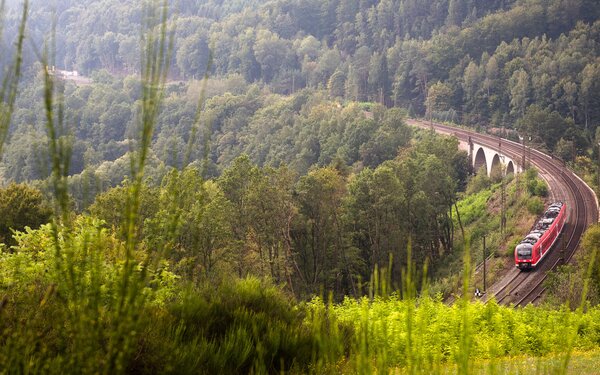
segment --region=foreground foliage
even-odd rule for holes
[[[449,306],[437,299],[392,296],[356,299],[346,298],[340,305],[318,299],[299,304],[283,294],[279,288],[254,278],[192,285],[177,278],[173,273],[164,268],[160,274],[154,274],[142,291],[146,296],[138,307],[140,318],[132,332],[129,350],[122,353],[121,365],[115,372],[156,373],[373,373],[401,367],[410,373],[429,373],[439,371],[451,363],[460,366],[466,360],[469,368],[481,361],[512,357],[558,355],[563,364],[565,350],[587,351],[600,349],[600,309],[596,307],[576,313],[567,308],[529,307],[521,309],[500,306],[495,303],[459,303]],[[60,373],[69,372],[103,372],[109,368],[107,347],[103,343],[113,338],[115,299],[121,288],[117,275],[120,262],[116,252],[120,241],[92,221],[80,222],[81,231],[75,235],[77,273],[81,276],[75,284],[48,270],[55,260],[49,226],[19,236],[19,251],[0,256],[0,286],[4,295],[0,312],[0,366],[7,371]],[[85,242],[91,245],[86,251]]]
[[[522,309],[502,307],[493,302],[487,304],[473,303],[462,306],[458,304],[449,306],[439,301],[427,299],[419,300],[414,307],[415,302],[392,298],[388,300],[376,300],[375,302],[348,300],[334,309],[340,322],[352,323],[357,331],[357,335],[366,334],[369,345],[369,353],[380,355],[386,352],[388,364],[392,366],[408,366],[410,362],[431,365],[442,362],[459,360],[460,350],[465,350],[460,341],[462,319],[465,312],[469,317],[469,324],[470,360],[524,355],[533,357],[553,353],[563,353],[569,343],[564,340],[570,338],[574,328],[576,333],[573,343],[574,347],[580,350],[590,350],[598,347],[600,337],[599,310],[595,308],[582,315],[577,315],[567,309],[558,310],[532,306]],[[414,349],[407,351],[408,342],[407,320],[412,320]]]

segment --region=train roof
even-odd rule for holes
[[[522,245],[523,243],[527,243],[532,245],[536,243],[539,239],[541,237],[542,233],[535,231],[530,233],[521,241]]]
[[[526,245],[534,245],[541,237],[551,225],[554,221],[560,212],[564,204],[565,203],[558,201],[560,202],[555,202],[550,205],[539,220],[536,223],[534,228],[519,244]]]
[[[541,225],[542,224],[551,224],[555,219],[552,217],[547,217],[540,220]]]
[[[525,244],[534,245],[537,241],[537,239],[531,239],[527,238],[523,240],[519,243],[521,244]]]
[[[516,246],[516,250],[518,251],[522,249],[531,249],[533,245],[527,242],[522,242]]]
[[[557,202],[550,205],[545,212],[543,216],[543,220],[548,219],[553,219],[558,216],[562,208],[563,204],[562,202]]]

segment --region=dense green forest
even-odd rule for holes
[[[480,277],[473,272],[484,235],[492,254],[490,276],[503,267],[515,244],[543,210],[548,188],[533,168],[518,177],[473,170],[457,139],[407,127],[406,117],[421,116],[487,129],[516,129],[528,142],[571,163],[588,181],[600,176],[593,164],[600,135],[600,7],[595,0],[328,0],[182,0],[167,8],[169,1],[30,1],[28,10],[11,0],[2,3],[3,79],[0,89],[0,172],[0,373],[262,373],[366,374],[395,371],[413,373],[542,371],[564,374],[581,360],[595,371],[600,349],[600,297],[599,226],[590,227],[583,240],[576,273],[570,266],[549,277],[547,305],[521,309],[470,301]],[[512,366],[511,356],[546,357],[524,369],[521,357]],[[507,228],[499,230],[499,210],[506,210]]]
[[[399,140],[381,146],[383,134],[376,135],[372,122],[339,107],[337,103],[358,101],[405,108],[410,116],[427,116],[485,128],[502,127],[518,129],[529,141],[568,161],[580,156],[595,158],[595,130],[600,122],[599,6],[594,0],[516,1],[437,0],[407,1],[195,1],[180,1],[170,18],[177,24],[170,63],[168,97],[153,140],[153,167],[182,166],[183,150],[188,142],[198,100],[206,99],[203,120],[209,130],[198,135],[191,160],[200,160],[208,152],[206,173],[214,177],[244,152],[259,166],[285,163],[302,175],[314,164],[328,165],[334,157],[345,163],[373,166],[389,158]],[[143,16],[141,7],[130,1],[60,1],[54,6],[51,2],[33,1],[24,58],[24,77],[11,132],[11,138],[2,168],[6,180],[25,181],[45,178],[48,169],[37,151],[44,142],[39,57],[46,36],[54,30],[55,44],[51,65],[92,77],[91,86],[65,82],[65,103],[74,139],[71,174],[99,172],[94,185],[103,190],[120,182],[124,174],[122,157],[128,152],[140,92],[136,88],[140,63],[139,31]],[[15,34],[19,12],[9,4],[5,36]],[[207,72],[211,78],[206,88],[200,81]],[[339,132],[352,139],[330,136]]]
[[[405,150],[404,156],[388,161],[373,169],[367,167],[358,174],[350,176],[347,166],[339,164],[311,169],[306,175],[298,176],[287,166],[261,168],[251,163],[247,156],[236,158],[217,180],[204,181],[198,168],[189,167],[180,172],[172,170],[163,178],[160,188],[144,187],[142,207],[140,242],[154,244],[169,231],[173,218],[177,218],[176,229],[170,233],[173,248],[172,259],[178,273],[192,280],[214,280],[225,274],[233,273],[241,277],[251,274],[267,277],[300,296],[316,295],[323,288],[332,292],[339,298],[345,295],[362,295],[368,291],[365,286],[376,266],[387,266],[392,258],[394,270],[406,263],[406,245],[411,234],[414,259],[421,267],[427,258],[434,261],[454,250],[454,239],[457,232],[453,215],[457,189],[464,184],[468,171],[466,153],[459,151],[457,141],[428,135],[416,145]],[[89,208],[90,213],[116,229],[122,224],[118,211],[125,204],[128,188],[126,184],[100,194]],[[399,286],[399,274],[391,281]]]

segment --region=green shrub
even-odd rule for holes
[[[530,168],[525,173],[525,179],[528,192],[532,195],[543,197],[547,196],[548,192],[547,186],[544,180],[538,177],[538,173],[536,169]]]
[[[478,193],[469,195],[459,200],[457,204],[461,215],[461,220],[463,225],[468,225],[487,215],[487,203],[492,194],[492,190],[486,189],[478,192]],[[458,226],[458,221],[454,224]]]
[[[469,195],[477,193],[481,191],[490,187],[491,185],[491,179],[487,176],[487,172],[484,166],[478,170],[476,174],[470,178],[467,184],[466,190],[466,194]]]
[[[528,181],[527,184],[528,192],[532,195],[536,196],[543,197],[547,196],[548,190],[546,183],[542,180],[538,178],[536,178],[536,179]]]
[[[12,237],[13,230],[18,231],[23,231],[25,227],[36,228],[49,221],[52,213],[50,208],[45,199],[40,191],[25,184],[19,184],[11,183],[7,187],[0,189],[0,240],[9,246],[17,244]]]
[[[515,249],[521,240],[521,238],[517,238],[512,241],[511,241],[509,245],[506,249],[506,256],[511,257],[515,256],[514,255]]]
[[[534,168],[530,168],[526,170],[525,173],[526,180],[532,180],[536,179],[538,175],[538,171]]]
[[[535,195],[535,192],[537,188],[537,180],[535,179],[528,180],[530,179],[526,180],[527,191],[528,191],[530,195]]]
[[[543,213],[544,211],[544,204],[542,200],[538,197],[533,197],[527,201],[527,208],[530,213],[535,215],[539,215]]]
[[[145,329],[140,339],[138,355],[130,365],[130,371],[138,373],[199,373],[214,374],[281,373],[293,369],[306,371],[312,358],[313,336],[302,324],[304,317],[302,310],[294,305],[292,300],[284,295],[280,289],[256,278],[249,278],[237,281],[226,281],[218,285],[208,284],[188,290],[181,299],[168,307],[168,311],[156,310],[153,317],[145,322]]]
[[[543,180],[539,179],[537,179],[537,183],[535,188],[534,193],[536,196],[545,197],[548,195],[548,189],[546,184]]]
[[[503,174],[503,170],[501,165],[497,165],[492,168],[490,175],[490,181],[493,183],[497,183],[501,182],[504,177]]]

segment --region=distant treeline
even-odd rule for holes
[[[345,97],[413,107],[417,113],[423,113],[428,88],[437,81],[446,82],[452,89],[450,105],[454,110],[491,119],[494,114],[521,110],[522,105],[535,103],[558,110],[566,117],[573,117],[572,103],[586,96],[585,75],[597,74],[598,26],[592,26],[600,15],[600,6],[594,0],[552,1],[526,0],[430,0],[270,1],[209,1],[202,4],[186,0],[179,2],[175,50],[173,54],[173,75],[183,78],[202,77],[208,65],[213,75],[241,74],[249,82],[261,81],[268,84],[277,92],[288,93],[304,87],[329,87],[333,94]],[[88,74],[101,69],[117,72],[133,72],[139,65],[139,24],[141,17],[138,1],[63,1],[58,8],[56,31],[56,65]],[[40,43],[51,28],[53,8],[43,2],[32,3],[32,37]],[[548,92],[528,92],[524,99],[507,87],[514,74],[522,69],[529,75],[529,91],[536,89],[541,82]],[[585,108],[579,108],[577,121],[583,123],[590,118]],[[487,110],[480,105],[477,91],[485,91]],[[486,71],[475,75],[471,62]],[[567,83],[577,84],[576,89],[562,87]],[[211,48],[214,62],[208,64]],[[568,95],[576,95],[575,100],[569,101]]]

